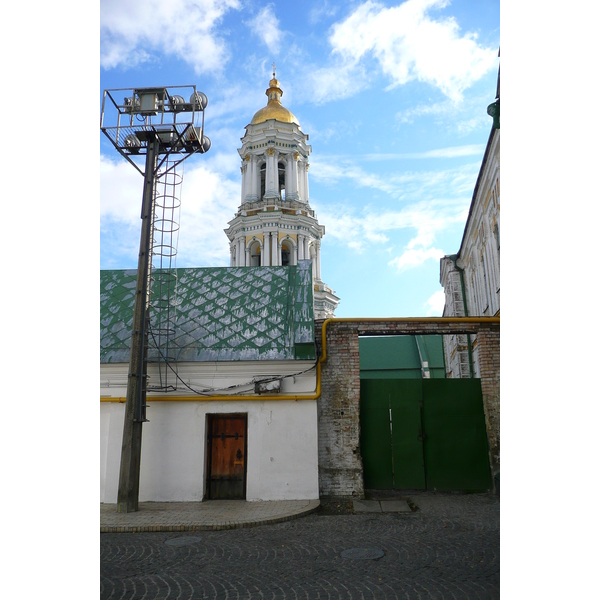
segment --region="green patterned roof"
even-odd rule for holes
[[[297,266],[273,267],[192,268],[177,269],[177,290],[174,311],[172,340],[169,345],[169,356],[176,361],[219,361],[315,359],[311,261],[299,261]],[[100,354],[102,363],[120,363],[129,361],[130,341],[136,278],[136,270],[102,270],[100,277],[100,311],[101,343]],[[158,360],[158,354],[150,338],[149,360]],[[156,316],[151,312],[151,328]]]

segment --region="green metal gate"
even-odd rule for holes
[[[362,379],[360,403],[361,444],[365,489],[404,489],[453,490],[486,490],[491,488],[487,441],[480,379]]]

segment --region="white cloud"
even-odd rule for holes
[[[483,111],[475,117],[457,120],[453,125],[455,126],[456,130],[459,135],[466,135],[475,130],[482,127],[489,126],[491,121],[488,115],[483,113]]]
[[[263,80],[259,86],[253,86],[237,83],[228,85],[226,88],[220,91],[219,99],[209,105],[208,111],[212,123],[218,119],[220,123],[232,122],[235,126],[238,143],[240,137],[239,132],[245,124],[249,124],[253,113],[267,103],[265,92],[267,86]],[[246,123],[243,119],[247,119]]]
[[[366,154],[361,157],[364,160],[373,161],[409,159],[450,158],[468,156],[483,156],[485,146],[481,144],[472,144],[468,145],[450,147],[437,149],[433,149],[428,151],[415,153],[381,154]]]
[[[152,59],[153,52],[161,52],[178,57],[192,66],[197,75],[220,68],[229,57],[223,39],[216,35],[214,29],[228,10],[242,8],[239,0],[142,0],[103,0],[100,5],[101,37],[101,66],[106,69],[122,66],[129,67]]]
[[[338,6],[331,6],[327,0],[319,2],[319,5],[312,8],[309,13],[309,21],[313,26],[325,18],[333,17],[338,12],[339,8]]]
[[[448,101],[429,104],[421,104],[411,108],[398,112],[396,115],[397,120],[401,123],[412,123],[414,119],[424,116],[438,116],[445,115],[452,112],[456,109],[456,102]]]
[[[340,180],[352,180],[361,187],[368,187],[382,191],[391,195],[395,195],[398,187],[387,177],[383,177],[366,171],[360,167],[350,162],[335,163],[330,156],[325,158],[311,161],[311,176],[317,180],[333,184]]]
[[[393,171],[385,174],[377,174],[367,171],[346,158],[337,156],[324,156],[311,160],[311,177],[321,182],[334,186],[339,180],[351,180],[355,186],[371,188],[385,193],[398,200],[440,196],[448,197],[449,192],[453,198],[464,195],[469,198],[472,194],[474,182],[480,167],[479,163],[463,165],[453,169],[447,169],[439,171],[405,171],[398,173]],[[467,155],[473,151],[473,147],[462,147],[465,154],[459,155]],[[442,157],[444,152],[438,151]]]
[[[191,266],[229,266],[229,247],[227,238],[223,230],[234,215],[240,202],[240,185],[238,180],[232,180],[202,165],[189,170],[185,173],[184,178],[182,195],[181,226],[179,242],[178,264],[184,263]]]
[[[409,248],[400,256],[388,262],[388,265],[396,267],[399,271],[403,271],[407,269],[417,267],[424,263],[426,260],[433,259],[438,260],[445,255],[442,250],[435,248],[430,248],[426,249],[422,248]]]
[[[477,44],[477,34],[471,33],[461,34],[459,25],[453,17],[433,19],[426,14],[431,10],[445,8],[450,0],[408,0],[400,5],[388,8],[382,4],[369,0],[361,5],[344,20],[333,25],[329,39],[334,54],[340,57],[348,80],[355,69],[358,75],[358,86],[364,85],[360,63],[372,56],[378,63],[383,72],[391,79],[391,88],[415,80],[427,83],[437,88],[454,101],[462,100],[462,92],[496,65],[497,48],[486,48]]]
[[[303,91],[305,97],[312,102],[319,104],[334,100],[349,98],[368,86],[368,78],[366,72],[360,65],[339,63],[330,67],[312,68],[305,75],[304,80],[306,84]]]
[[[464,220],[464,204],[451,201],[431,201],[416,203],[398,211],[365,209],[359,214],[344,205],[330,205],[319,208],[319,221],[326,224],[327,236],[361,253],[369,244],[384,244],[390,241],[390,236],[402,231],[411,231],[415,232],[403,255],[390,260],[388,264],[396,266],[401,269],[420,264],[430,258],[444,256],[444,251],[429,247],[433,244],[436,235],[456,223]]]
[[[446,130],[455,132],[461,135],[465,135],[477,128],[491,126],[491,119],[483,107],[490,103],[489,95],[468,97],[460,103],[450,99],[432,104],[421,104],[398,112],[395,116],[397,122],[401,125],[406,123],[411,124],[417,119],[424,117],[431,117],[438,125]]]
[[[181,203],[179,218],[180,227],[178,242],[177,266],[225,266],[229,264],[228,242],[223,230],[236,211],[239,201],[239,184],[237,171],[230,180],[227,175],[231,172],[231,156],[217,154],[199,163],[183,162],[183,184],[178,192]],[[100,206],[101,228],[103,235],[102,261],[110,266],[110,257],[119,253],[126,253],[132,266],[136,267],[141,223],[140,219],[143,179],[133,166],[123,159],[116,161],[101,156],[100,167]]]
[[[426,316],[442,316],[445,304],[445,294],[444,290],[438,290],[431,296],[429,298],[426,303],[426,306],[429,307],[427,311]]]
[[[131,225],[139,221],[143,189],[143,178],[139,172],[124,159],[113,160],[101,155],[100,160],[100,218],[106,218]]]
[[[278,55],[283,34],[279,28],[279,21],[276,17],[273,11],[273,5],[269,4],[260,11],[255,18],[247,23],[251,28],[253,33],[259,37],[273,55]]]

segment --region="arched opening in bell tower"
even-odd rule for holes
[[[261,266],[261,246],[259,241],[253,241],[250,246],[250,266]]]
[[[260,167],[260,193],[259,198],[262,200],[264,197],[266,189],[266,163],[263,162],[261,166]]]
[[[281,254],[282,266],[288,266],[292,264],[292,250],[291,245],[287,242],[283,242],[281,248]]]
[[[278,173],[279,191],[279,195],[281,200],[285,200],[285,192],[286,186],[285,175],[286,171],[285,164],[281,162],[278,162]]]

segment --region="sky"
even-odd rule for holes
[[[299,3],[252,0],[131,0],[126,3],[102,0],[100,7],[100,80],[101,90],[159,85],[195,85],[210,99],[205,114],[205,132],[213,144],[208,154],[191,157],[184,162],[177,267],[229,266],[229,245],[224,231],[240,203],[241,183],[239,148],[246,126],[267,101],[265,94],[274,64],[283,93],[282,104],[296,116],[312,147],[309,174],[310,203],[326,232],[322,243],[321,278],[340,298],[337,317],[433,316],[443,314],[443,291],[439,283],[439,258],[458,252],[473,191],[492,123],[485,110],[495,99],[499,62],[499,0],[415,0],[379,2],[319,0]],[[100,262],[103,269],[137,267],[142,177],[101,135],[100,150]]]

